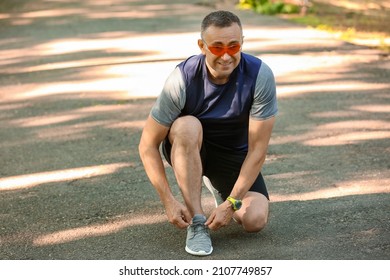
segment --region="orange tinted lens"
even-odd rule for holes
[[[225,47],[224,49],[224,47],[208,46],[208,48],[212,54],[217,55],[215,56],[220,56],[224,54]]]
[[[217,56],[221,56],[225,53],[228,53],[229,55],[233,55],[237,53],[240,49],[241,48],[240,44],[236,44],[238,45],[233,45],[228,47],[214,46],[208,46],[210,52]]]
[[[230,55],[233,55],[237,53],[240,50],[241,46],[239,45],[231,45],[233,46],[229,46],[227,49],[227,53]]]

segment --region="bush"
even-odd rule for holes
[[[283,13],[288,14],[294,13],[298,13],[300,9],[297,5],[289,4],[285,4],[285,3],[281,1],[263,0],[240,0],[239,6],[242,8],[247,9],[252,9],[257,12],[263,14],[271,15]]]

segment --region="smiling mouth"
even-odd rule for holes
[[[233,63],[231,62],[227,63],[219,63],[222,67],[226,67],[231,65]]]

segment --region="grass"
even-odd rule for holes
[[[362,0],[310,0],[310,8],[304,16],[298,13],[292,14],[279,14],[278,16],[291,20],[295,22],[333,33],[340,39],[357,44],[375,47],[390,53],[390,1],[386,0],[378,0],[374,1]],[[247,6],[256,1],[242,0],[239,3],[246,3]],[[289,3],[294,2],[293,0],[284,0],[285,3]],[[258,7],[254,9],[259,11]]]
[[[313,0],[309,11],[305,16],[301,15],[297,15],[281,16],[296,22],[336,34],[340,39],[354,43],[378,48],[386,52],[390,52],[390,3],[386,0],[369,1],[361,0],[341,0],[337,1],[317,0]]]

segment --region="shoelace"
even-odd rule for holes
[[[203,234],[207,236],[208,236],[207,231],[207,226],[201,223],[196,223],[189,226],[192,227],[192,236],[190,237],[191,239],[195,237],[195,236],[199,234]]]

